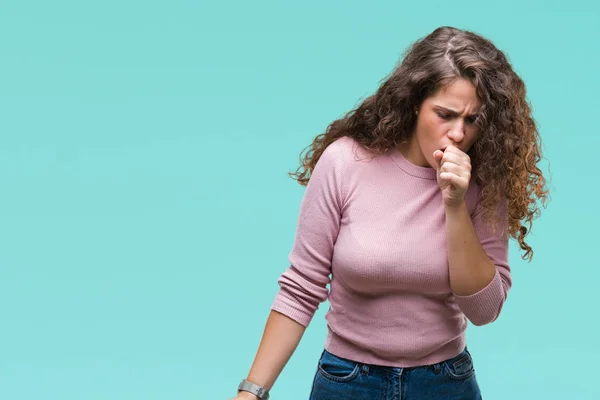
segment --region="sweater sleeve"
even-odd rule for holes
[[[508,259],[507,206],[507,201],[504,197],[499,203],[497,210],[500,220],[494,233],[483,220],[479,202],[472,217],[473,225],[482,246],[488,256],[494,263],[496,267],[495,275],[488,285],[476,293],[465,296],[454,294],[456,303],[466,316],[474,325],[479,326],[493,322],[497,319],[506,300],[512,281]]]
[[[330,282],[331,264],[334,246],[340,229],[343,199],[341,191],[344,155],[341,141],[335,141],[327,146],[316,163],[302,198],[293,246],[288,258],[290,265],[277,281],[280,288],[270,308],[287,316],[307,327],[320,304],[328,298],[327,286]]]

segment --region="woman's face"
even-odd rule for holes
[[[416,165],[435,168],[433,153],[437,150],[445,150],[445,147],[451,144],[457,147],[464,152],[467,153],[477,138],[480,130],[474,123],[481,105],[476,95],[476,90],[473,84],[466,80],[459,78],[451,84],[424,100],[419,111],[415,130],[409,143],[401,150],[406,159]]]

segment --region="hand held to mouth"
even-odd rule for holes
[[[458,207],[463,203],[465,194],[468,188],[471,177],[471,161],[469,156],[461,150],[453,145],[448,145],[444,151],[440,150],[434,151],[433,156],[437,173],[437,181],[442,193],[444,204],[446,208],[451,207]]]

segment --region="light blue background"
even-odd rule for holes
[[[237,384],[249,371],[281,273],[287,268],[303,188],[286,175],[298,167],[300,152],[331,123],[372,93],[400,59],[400,53],[412,42],[444,24],[477,31],[505,51],[526,85],[543,140],[545,172],[550,163],[552,199],[529,238],[536,255],[529,265],[511,244],[514,286],[501,316],[493,325],[468,328],[468,341],[485,399],[599,399],[598,364],[600,331],[597,314],[600,273],[598,258],[598,149],[600,145],[598,118],[600,12],[596,1],[452,2],[263,1],[207,2],[187,1],[21,1],[0,2],[0,399],[12,400],[225,399],[235,396]],[[324,303],[272,391],[273,399],[306,399],[325,337]]]

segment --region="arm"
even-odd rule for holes
[[[511,286],[511,277],[508,262],[508,238],[506,232],[506,198],[499,203],[498,212],[502,220],[496,232],[492,232],[482,220],[480,209],[476,210],[472,219],[463,201],[455,206],[445,206],[446,216],[447,248],[449,265],[450,283],[457,304],[473,324],[478,326],[490,323],[497,319],[507,297],[508,292]]]
[[[291,356],[320,304],[327,299],[328,293],[326,286],[330,283],[331,265],[334,245],[340,228],[343,203],[341,192],[341,184],[345,142],[341,141],[332,143],[324,150],[313,170],[301,203],[293,248],[289,255],[290,266],[278,280],[280,289],[271,306],[271,310],[259,348],[247,380],[270,390],[279,375]],[[257,397],[250,394],[239,394],[251,399]]]
[[[447,254],[449,266],[450,284],[457,305],[470,321],[475,325],[483,325],[494,321],[498,317],[503,306],[512,283],[508,259],[508,213],[506,196],[501,198],[496,209],[500,222],[494,232],[483,220],[482,209],[478,198],[472,218],[467,211],[464,197],[471,179],[471,160],[467,153],[450,144],[445,151],[437,150],[432,154],[438,170],[437,177],[443,197],[446,221]]]
[[[270,390],[299,343],[306,327],[298,323],[294,320],[276,311],[271,311],[267,320],[263,335],[255,358],[247,378],[246,379],[263,387]],[[237,399],[257,399],[256,396],[248,392],[240,392]]]
[[[445,206],[448,259],[449,265],[450,283],[453,293],[460,296],[468,296],[477,293],[488,285],[494,277],[496,272],[495,265],[485,252],[479,241],[466,206],[464,202],[452,207]]]

